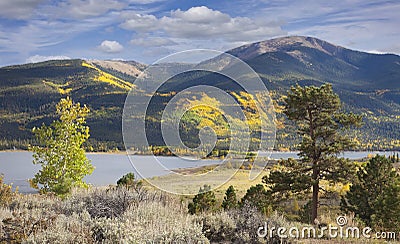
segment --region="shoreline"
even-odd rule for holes
[[[105,154],[122,155],[122,154],[126,155],[145,156],[153,156],[172,157],[178,157],[174,155],[158,155],[141,153],[139,154],[128,154],[127,151],[121,151],[123,150],[119,151],[113,151],[107,152],[101,151],[95,152],[85,152],[85,154]],[[396,152],[400,153],[400,149],[396,150],[354,150],[344,151],[347,152],[367,152],[371,153],[382,152]],[[0,153],[5,152],[32,152],[28,150],[18,149],[7,149],[5,150],[0,150]],[[274,150],[270,152],[273,153],[297,153],[300,152],[296,150],[292,151],[282,151]],[[218,159],[218,157],[214,157],[216,158],[210,158],[213,159]],[[189,155],[184,155],[187,156],[191,156]],[[260,153],[264,153],[266,152],[262,152]]]

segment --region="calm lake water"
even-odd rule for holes
[[[99,186],[102,185],[116,184],[116,182],[120,177],[129,172],[134,172],[136,177],[140,178],[130,161],[127,155],[123,154],[114,154],[92,153],[86,155],[95,167],[93,174],[85,178],[85,181],[91,184]],[[4,180],[7,184],[11,183],[15,186],[19,186],[19,191],[25,193],[30,192],[34,192],[34,189],[30,188],[27,179],[32,178],[35,173],[40,169],[40,166],[32,164],[32,154],[29,152],[0,152],[0,174],[4,174]],[[140,167],[141,173],[148,177],[165,175],[170,172],[166,169],[153,167],[150,162],[153,160],[153,156],[142,156],[137,155],[131,156],[132,162],[136,167]],[[220,160],[210,160],[196,161],[186,160],[175,157],[158,157],[160,161],[170,169],[187,168],[196,167],[220,163]],[[343,156],[352,159],[357,159],[365,157],[369,154],[383,154],[388,156],[399,152],[345,152]],[[289,158],[297,158],[297,152],[273,152],[270,158],[274,159]],[[267,156],[270,154],[261,151],[260,156]]]

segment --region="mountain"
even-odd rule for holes
[[[282,98],[292,84],[309,85],[319,85],[327,82],[331,83],[343,102],[345,110],[363,114],[365,126],[360,130],[353,132],[355,137],[360,140],[362,149],[400,149],[400,56],[392,54],[372,54],[348,49],[311,37],[294,36],[273,39],[246,45],[227,51],[227,53],[240,58],[250,65],[260,76],[278,105],[282,103]],[[32,136],[30,131],[32,127],[51,122],[54,118],[54,106],[60,98],[69,95],[75,100],[88,105],[93,110],[87,122],[91,128],[91,145],[97,150],[105,150],[116,147],[122,148],[121,125],[121,114],[127,92],[131,89],[137,89],[137,93],[144,92],[132,85],[136,78],[147,66],[133,61],[119,61],[81,60],[67,60],[49,61],[41,63],[11,66],[0,68],[0,148],[9,148],[14,145],[21,147],[31,142]],[[233,82],[223,76],[202,71],[197,71],[178,75],[170,80],[159,89],[160,93],[166,93],[153,99],[159,106],[152,112],[155,119],[171,97],[165,95],[199,84],[216,86],[229,92],[237,92],[241,89]],[[292,146],[296,143],[293,126],[288,125],[278,131],[277,148],[283,149]],[[221,56],[205,61],[209,65],[217,65],[222,69],[233,68]],[[284,116],[278,113],[278,118],[283,120]],[[163,143],[155,139],[154,144]],[[160,134],[154,131],[154,135]],[[178,64],[184,66],[188,64]]]
[[[356,51],[333,45],[325,41],[310,37],[295,36],[293,37],[285,37],[249,44],[228,51],[226,52],[243,60],[251,66],[261,77],[264,81],[266,85],[272,88],[276,86],[289,86],[295,83],[307,81],[309,83],[319,84],[327,82],[332,83],[334,87],[350,91],[363,92],[374,92],[389,89],[386,93],[386,97],[395,101],[398,103],[399,99],[397,91],[400,89],[399,81],[400,73],[400,56],[392,54],[374,54]],[[227,66],[230,64],[221,60],[217,57],[206,62],[208,62],[222,69],[221,64]]]
[[[362,140],[362,149],[391,149],[400,147],[400,56],[392,54],[374,54],[347,49],[316,38],[299,36],[285,37],[249,44],[227,51],[227,53],[240,58],[252,67],[259,75],[273,95],[275,101],[280,101],[282,97],[293,84],[318,86],[326,82],[331,83],[334,89],[339,95],[344,105],[345,110],[363,114],[364,118],[364,125],[362,129],[355,132],[354,136]],[[234,90],[238,88],[233,83],[229,83],[227,78],[222,78],[215,74],[204,74],[202,75],[184,75],[171,81],[164,87],[164,91],[173,90],[181,90],[196,84],[216,86],[223,89]],[[292,137],[293,129],[284,128],[278,132],[278,136],[285,137],[278,140],[279,147],[286,147],[292,141],[297,141]],[[220,69],[228,69],[231,64],[223,55],[206,61],[208,66],[218,67]]]
[[[322,82],[330,82],[341,88],[349,89],[355,91],[373,91],[377,89],[399,89],[400,63],[400,57],[392,54],[373,54],[346,49],[315,38],[298,36],[294,37],[285,37],[256,43],[244,46],[229,51],[227,52],[242,59],[245,61],[266,79],[273,81],[284,79],[297,80],[303,80],[307,79]]]
[[[131,75],[135,72],[140,73],[145,66],[132,62],[119,62],[120,67],[129,66],[131,70],[114,70],[113,62],[103,61],[88,61],[76,59],[77,60],[60,60],[4,67],[0,69],[0,148],[11,148],[15,146],[25,148],[32,138],[31,128],[39,126],[43,123],[48,124],[54,119],[55,105],[61,98],[70,95],[73,100],[89,106],[92,111],[88,121],[91,128],[92,142],[96,148],[106,147],[97,143],[105,142],[121,146],[121,115],[127,92],[134,87],[132,83],[119,77],[129,77],[131,81],[135,79]],[[128,74],[123,72],[132,72]]]

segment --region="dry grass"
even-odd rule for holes
[[[48,195],[16,195],[8,206],[0,209],[0,243],[18,243],[22,242],[35,243],[113,243],[117,242],[124,243],[208,243],[207,238],[202,234],[202,225],[195,220],[195,216],[187,215],[187,210],[178,197],[169,195],[159,192],[148,192],[144,190],[139,192],[134,189],[109,187],[75,191],[69,198],[63,200],[57,197]]]
[[[87,190],[74,190],[68,198],[62,199],[52,195],[41,195],[37,194],[29,195],[13,194],[0,209],[0,243],[150,243],[322,243],[383,243],[384,241],[372,239],[301,239],[280,239],[275,235],[271,238],[260,238],[257,234],[257,230],[267,222],[269,226],[290,228],[295,226],[299,229],[311,226],[298,222],[290,221],[278,212],[274,212],[268,216],[261,214],[256,208],[246,204],[240,208],[226,211],[221,210],[195,215],[188,214],[187,204],[190,199],[152,189],[135,184],[132,188],[111,186],[91,188]],[[214,191],[220,203],[229,185],[234,185],[237,190],[238,200],[242,197],[250,186],[261,183],[262,176],[269,172],[265,171],[253,181],[249,181],[249,170],[238,170],[230,180]],[[177,186],[185,187],[189,183],[193,189],[214,181],[212,177],[205,177],[201,180],[193,182],[184,182],[178,181],[171,176],[163,176],[153,180],[168,180]],[[327,209],[321,208],[319,219],[321,223],[335,225],[339,210],[331,206]],[[231,168],[220,168],[213,177],[227,177],[236,171]],[[351,215],[347,217],[349,226],[361,228],[365,227]],[[199,172],[209,168],[201,168]]]
[[[252,180],[249,179],[249,170],[222,167],[214,170],[212,174],[202,174],[201,177],[187,177],[182,180],[182,178],[178,178],[173,174],[150,178],[149,182],[156,186],[162,186],[172,192],[189,192],[193,195],[198,193],[199,188],[206,184],[210,185],[214,190],[217,200],[222,202],[222,200],[227,189],[231,185],[235,186],[238,198],[243,197],[250,186],[262,183],[262,177],[268,173],[267,171],[263,171],[256,179]],[[204,173],[212,167],[208,166],[195,169],[181,171],[177,171],[181,174],[198,174],[199,172]],[[222,182],[219,185],[215,182]]]
[[[166,194],[159,191],[150,191],[124,188],[108,187],[102,187],[85,190],[78,190],[73,192],[71,196],[63,200],[55,196],[34,194],[35,195],[15,195],[9,204],[0,209],[0,243],[143,243],[303,243],[380,243],[375,240],[344,240],[340,239],[302,240],[291,239],[281,240],[275,236],[268,239],[257,237],[257,230],[267,222],[272,226],[289,228],[294,227],[301,228],[308,225],[297,222],[290,222],[279,213],[275,212],[269,216],[263,215],[250,205],[246,205],[238,209],[205,213],[198,215],[188,215],[187,210],[187,202],[175,195]],[[335,222],[333,215],[320,216],[322,221],[330,224]],[[349,225],[363,227],[352,216],[348,216]],[[233,180],[239,180],[242,175]]]

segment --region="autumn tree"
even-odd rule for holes
[[[231,184],[226,191],[224,199],[221,206],[225,210],[233,209],[237,207],[238,206],[238,202],[235,189]]]
[[[312,86],[306,87],[296,86],[292,87],[285,99],[284,113],[288,118],[296,123],[298,129],[298,133],[302,138],[299,148],[299,160],[288,159],[280,161],[281,168],[272,171],[268,176],[264,176],[263,181],[270,188],[269,192],[275,197],[282,196],[286,199],[294,194],[304,194],[312,192],[311,211],[311,221],[315,220],[318,215],[319,194],[322,189],[320,182],[324,179],[330,183],[346,182],[354,169],[354,165],[349,160],[336,157],[343,151],[349,149],[353,146],[352,140],[342,132],[354,126],[361,126],[361,117],[352,113],[345,113],[341,112],[341,103],[338,95],[334,93],[331,84],[326,84],[319,87]]]
[[[39,145],[30,148],[33,153],[33,163],[43,166],[30,182],[33,187],[44,193],[49,192],[53,192],[61,196],[68,194],[73,187],[87,187],[87,184],[82,180],[86,175],[91,174],[94,168],[85,155],[85,151],[82,145],[89,137],[89,127],[85,125],[89,109],[84,105],[82,108],[79,103],[73,103],[70,97],[61,100],[56,106],[56,112],[59,117],[59,119],[52,122],[50,126],[43,125],[39,128],[32,128]]]
[[[400,177],[394,167],[393,162],[384,156],[377,155],[373,158],[371,158],[367,164],[357,172],[357,178],[355,183],[350,188],[350,189],[342,199],[341,202],[341,209],[347,212],[352,212],[367,225],[391,231],[395,230],[399,230],[400,218]]]

